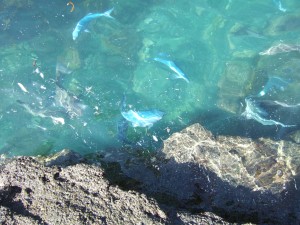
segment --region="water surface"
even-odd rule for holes
[[[242,1],[220,0],[176,1],[172,0],[158,1],[73,1],[75,9],[70,13],[71,5],[67,5],[67,1],[29,1],[3,1],[0,5],[0,49],[0,91],[2,98],[0,105],[0,153],[10,156],[15,155],[47,155],[65,148],[69,148],[84,154],[101,150],[108,151],[112,148],[128,147],[154,150],[160,147],[164,139],[187,126],[199,122],[215,134],[236,135],[254,137],[286,138],[289,133],[298,129],[300,123],[299,110],[300,97],[298,93],[300,85],[299,47],[300,19],[296,9],[300,7],[300,3],[295,0],[281,1],[281,9],[276,1]],[[164,113],[163,118],[149,127],[133,127],[122,117],[121,113],[124,96],[126,96],[126,110],[144,111],[151,110],[159,110]],[[100,17],[89,23],[87,32],[82,32],[74,42],[72,35],[73,30],[80,19],[89,13],[103,12],[114,7],[112,15],[115,19]],[[174,72],[164,65],[152,59],[156,57],[160,57],[174,62],[188,78],[189,82],[182,79],[174,79]],[[273,85],[264,96],[258,96],[271,77],[279,77],[290,82],[285,86]],[[268,125],[248,115],[245,98],[253,101],[253,113],[270,121]],[[288,125],[295,125],[284,128],[273,121]]]

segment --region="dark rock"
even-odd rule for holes
[[[30,158],[20,158],[4,166],[1,172],[1,203],[3,216],[1,217],[2,223],[8,223],[7,221],[12,218],[22,224],[22,221],[31,220],[36,224],[110,224],[138,224],[143,222],[147,224],[161,224],[166,221],[166,215],[158,206],[154,201],[148,199],[143,195],[138,194],[134,192],[125,192],[116,187],[109,186],[108,182],[102,178],[103,171],[97,167],[82,164],[62,169],[45,167]],[[17,215],[22,217],[21,221],[18,221]]]
[[[189,213],[179,212],[170,213],[169,218],[153,199],[147,198],[144,194],[140,194],[134,191],[124,191],[115,186],[111,186],[103,177],[104,170],[94,165],[79,164],[63,168],[59,167],[46,167],[32,158],[26,157],[22,157],[9,161],[1,166],[0,177],[0,223],[3,224],[164,224],[168,223],[173,224],[180,224],[184,223],[195,224],[201,222],[201,224],[226,224],[221,218],[209,213],[201,215],[196,215],[189,217]]]

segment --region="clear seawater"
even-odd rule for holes
[[[162,141],[172,134],[194,123],[199,123],[215,134],[236,135],[255,138],[266,137],[277,139],[286,138],[289,133],[298,130],[300,122],[299,110],[300,66],[300,18],[298,11],[300,4],[299,0],[203,0],[185,1],[181,0],[113,1],[76,0],[72,1],[75,7],[71,13],[72,4],[66,5],[70,1],[2,0],[0,4],[0,128],[0,153],[8,156],[19,155],[47,155],[68,147],[83,154],[99,151],[108,151],[113,148],[127,147],[146,149],[153,151],[161,147]],[[151,127],[133,127],[122,118],[121,111],[125,109],[138,111],[157,110],[164,112],[164,116]],[[102,13],[112,8],[114,19],[103,17],[91,21],[74,42],[72,33],[78,21],[89,13]],[[152,59],[157,57],[172,61],[188,76],[189,82],[182,79],[174,79],[174,74],[169,68]],[[263,124],[245,114],[247,97],[255,100],[254,111],[266,120],[278,122],[275,124]],[[266,95],[258,96],[271,77],[278,77],[286,81],[286,85],[271,86]],[[270,55],[262,54],[265,50],[280,44],[289,50]],[[281,124],[296,126],[283,128]]]

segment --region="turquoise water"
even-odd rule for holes
[[[235,135],[254,137],[286,138],[289,133],[298,129],[300,122],[299,113],[300,61],[300,17],[297,13],[300,2],[295,0],[271,1],[219,0],[185,1],[177,0],[155,1],[73,1],[75,8],[70,12],[72,6],[66,1],[14,1],[1,1],[0,6],[0,56],[0,91],[2,100],[0,104],[0,153],[8,156],[17,155],[47,155],[68,147],[83,154],[103,150],[108,151],[112,148],[128,147],[154,150],[162,146],[162,141],[174,133],[197,121],[216,134]],[[150,127],[134,127],[122,117],[121,112],[131,110],[136,112],[159,110],[165,115]],[[87,26],[88,30],[80,32],[76,40],[72,40],[72,33],[79,20],[89,13],[102,13],[114,7],[111,14],[114,18],[100,17],[91,21]],[[165,65],[152,59],[157,57],[173,62],[184,73],[188,80],[174,78],[174,72]],[[284,81],[274,84],[268,82],[274,76]]]

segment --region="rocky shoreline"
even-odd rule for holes
[[[211,213],[201,213],[197,215],[193,215],[189,212],[177,211],[171,208],[167,209],[162,209],[155,200],[135,191],[123,191],[119,187],[110,185],[108,181],[104,178],[104,170],[97,166],[82,163],[64,168],[56,166],[50,167],[46,167],[34,159],[29,157],[22,157],[13,160],[2,166],[0,180],[0,220],[1,224],[181,224],[185,223],[192,224],[227,224],[219,217]]]
[[[159,153],[144,155],[140,153],[123,150],[114,150],[83,157],[77,153],[64,150],[53,156],[44,158],[21,157],[7,160],[1,165],[0,178],[0,218],[1,224],[227,224],[231,223],[278,224],[296,224],[300,219],[300,200],[298,188],[300,184],[300,145],[295,143],[284,141],[276,141],[262,138],[255,140],[239,137],[220,136],[216,137],[206,130],[200,124],[195,124],[175,134],[164,141],[164,147]]]

